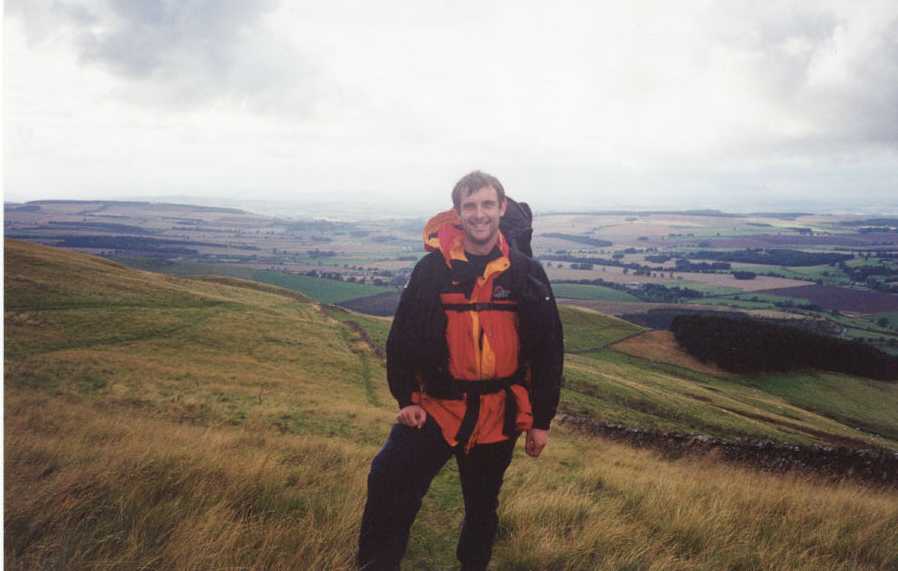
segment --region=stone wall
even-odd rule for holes
[[[722,460],[777,473],[796,471],[806,472],[834,479],[850,478],[892,487],[898,487],[898,452],[883,449],[836,447],[786,444],[767,440],[744,439],[726,440],[700,434],[688,434],[627,427],[595,420],[591,418],[566,415],[558,415],[556,422],[579,431],[613,440],[625,442],[635,447],[656,449],[668,457],[675,458],[687,455],[714,455]]]

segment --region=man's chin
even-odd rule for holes
[[[487,236],[483,238],[479,238],[466,233],[466,237],[469,243],[479,246],[484,246],[489,244],[497,238],[497,234],[492,234]]]

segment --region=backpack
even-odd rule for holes
[[[500,221],[500,230],[505,237],[511,247],[515,249],[529,257],[533,257],[531,246],[531,241],[533,232],[532,223],[533,217],[532,212],[528,204],[524,202],[518,202],[506,196],[507,206],[506,212]]]

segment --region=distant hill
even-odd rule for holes
[[[120,206],[152,206],[157,209],[164,208],[179,209],[188,208],[196,211],[235,214],[248,214],[244,210],[236,208],[193,205],[162,202],[136,201],[94,200],[37,200],[27,202],[25,206],[60,205],[76,205],[105,207]]]

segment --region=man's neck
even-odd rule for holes
[[[487,255],[495,248],[498,242],[498,234],[494,239],[487,243],[481,244],[474,243],[465,238],[464,243],[464,251],[475,255]]]

